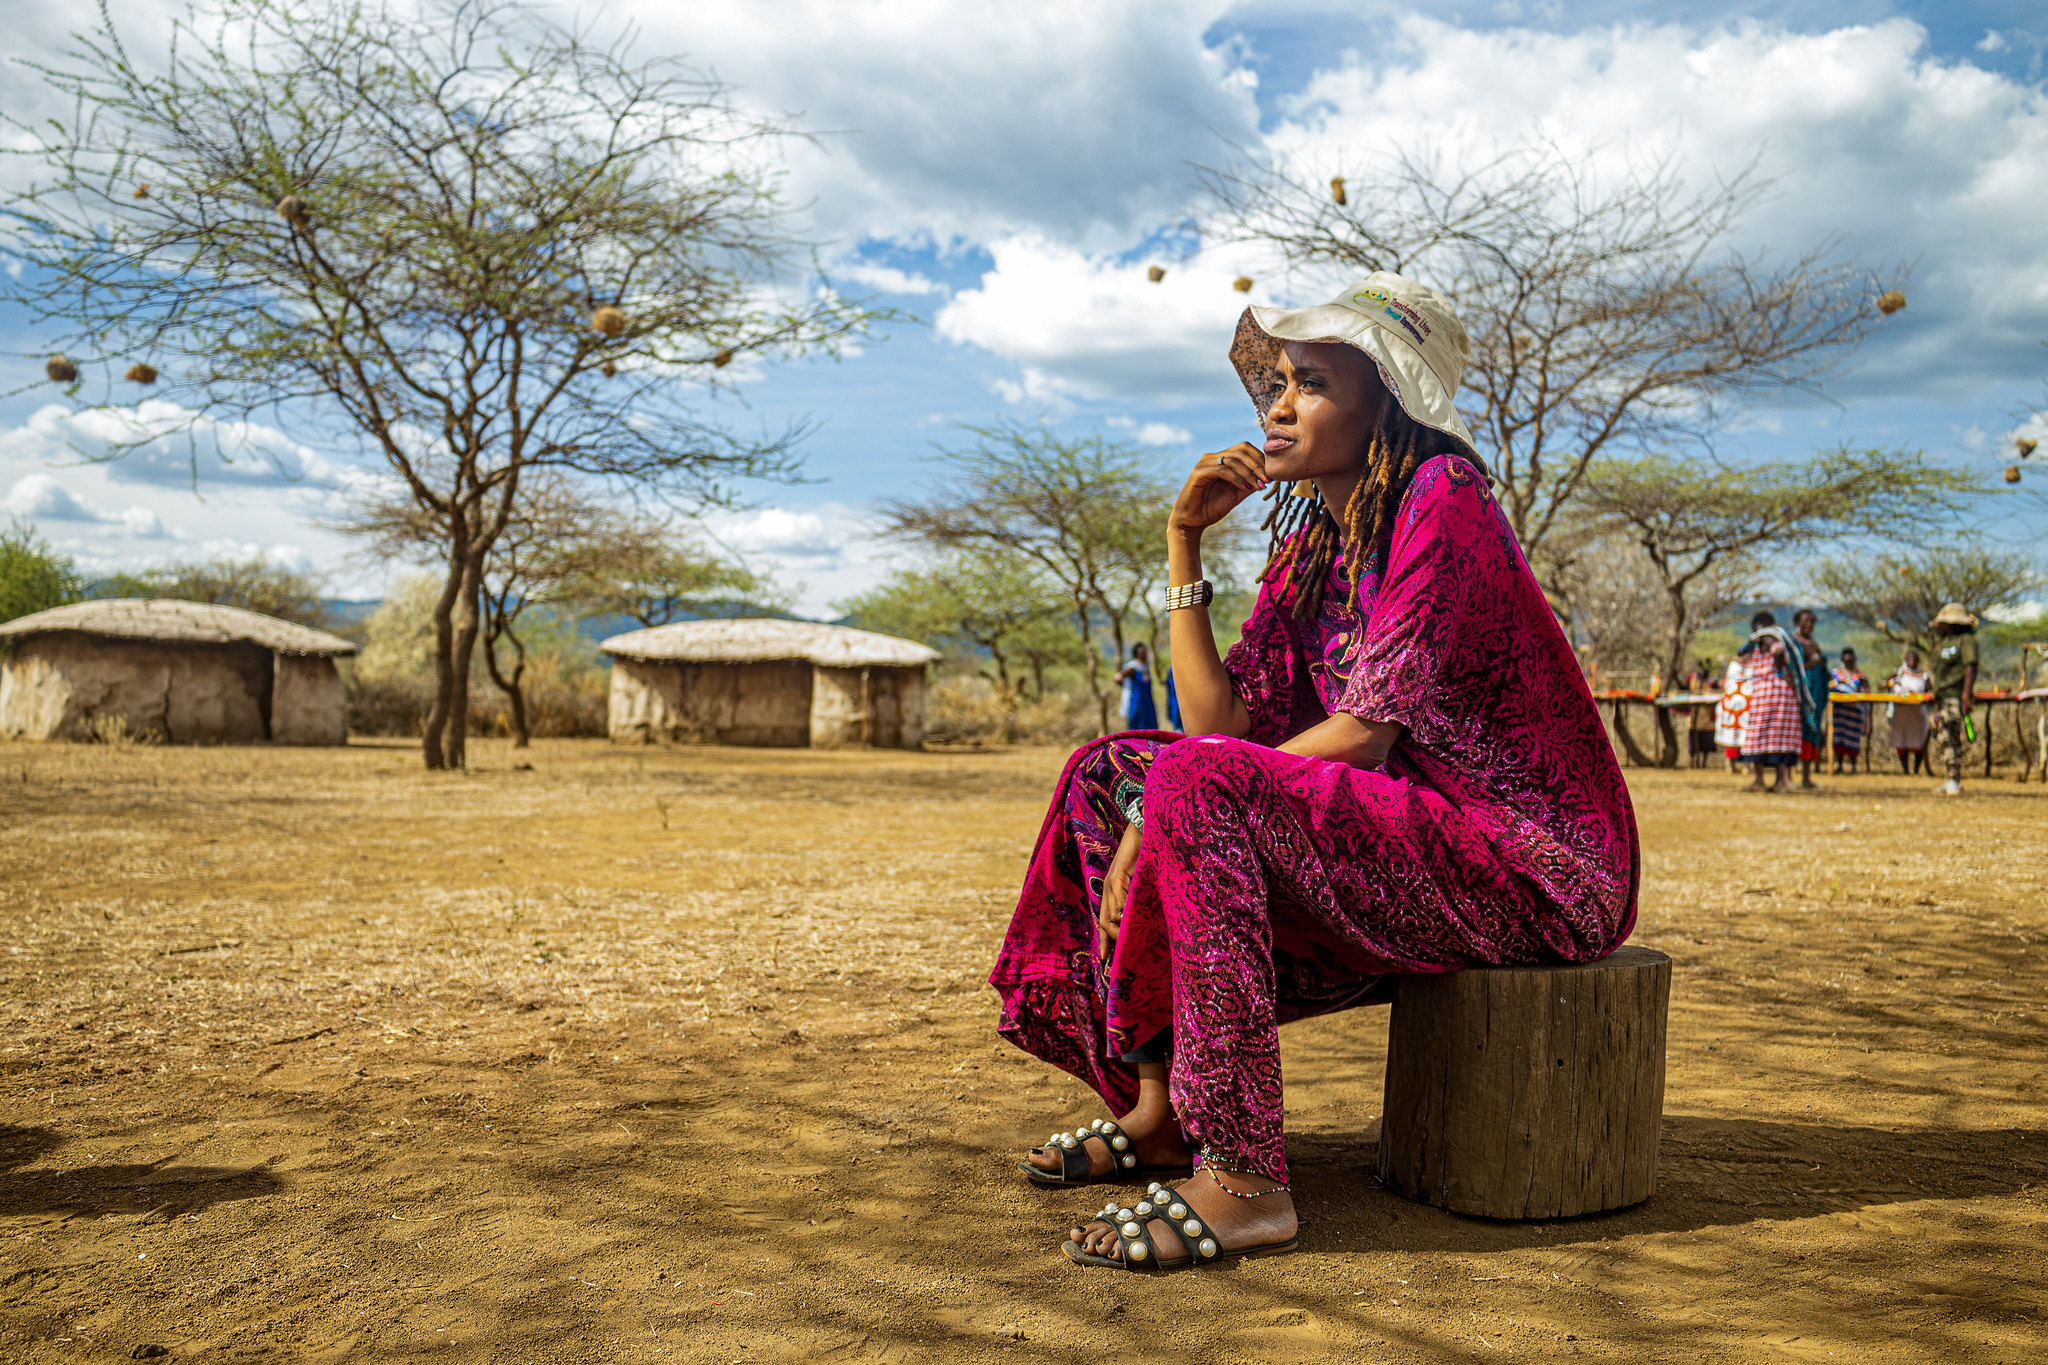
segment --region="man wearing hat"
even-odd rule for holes
[[[1964,740],[1963,721],[1972,711],[1979,659],[1979,648],[1974,632],[1978,621],[1962,604],[1952,602],[1944,605],[1931,624],[1937,638],[1931,670],[1935,729],[1946,770],[1946,780],[1941,790],[1943,795],[1960,796]]]

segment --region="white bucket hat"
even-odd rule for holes
[[[1447,298],[1429,286],[1384,270],[1357,279],[1330,303],[1298,308],[1252,305],[1241,316],[1229,355],[1263,422],[1277,393],[1272,379],[1283,341],[1336,342],[1356,346],[1374,359],[1382,379],[1410,418],[1473,446],[1472,436],[1453,405],[1471,343]]]

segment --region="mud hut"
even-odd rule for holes
[[[81,740],[92,738],[108,724],[124,724],[128,734],[152,734],[166,742],[186,744],[261,743],[334,746],[346,742],[346,696],[333,659],[357,652],[350,641],[304,626],[232,607],[171,600],[111,599],[62,606],[0,624],[0,645],[10,646],[0,664],[0,734],[12,738]]]
[[[614,742],[712,743],[789,747],[860,746],[918,748],[923,740],[925,666],[939,658],[935,650],[909,640],[843,627],[774,619],[692,621],[636,631],[606,639],[599,648],[613,657],[608,729]]]

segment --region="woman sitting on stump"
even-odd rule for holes
[[[1390,998],[1393,977],[1480,965],[1592,961],[1620,946],[1634,923],[1639,856],[1629,794],[1574,654],[1525,561],[1452,404],[1469,344],[1442,296],[1400,276],[1377,273],[1322,307],[1247,310],[1230,353],[1266,430],[1263,450],[1248,443],[1200,458],[1166,526],[1174,674],[1188,735],[1116,736],[1082,748],[1062,774],[992,981],[1003,998],[1003,1036],[1092,1085],[1117,1118],[1087,1121],[1031,1151],[1023,1172],[1039,1183],[1078,1184],[1155,1177],[1145,1195],[1114,1200],[1093,1223],[1071,1229],[1065,1253],[1079,1263],[1151,1270],[1293,1249],[1297,1227],[1284,1150],[1278,1024]],[[1254,611],[1226,661],[1216,651],[1200,554],[1202,532],[1266,489],[1273,546]],[[1178,1189],[1156,1181],[1195,1168]]]

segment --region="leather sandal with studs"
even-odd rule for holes
[[[1191,1162],[1175,1166],[1140,1165],[1129,1138],[1113,1120],[1096,1119],[1089,1127],[1053,1134],[1045,1144],[1046,1149],[1058,1152],[1061,1165],[1058,1174],[1037,1167],[1027,1162],[1019,1164],[1019,1169],[1035,1183],[1054,1185],[1104,1183],[1153,1175],[1185,1175],[1191,1171]],[[1092,1161],[1085,1145],[1089,1139],[1099,1139],[1107,1146],[1111,1163],[1108,1170],[1100,1174],[1091,1174]]]
[[[1213,1264],[1226,1260],[1278,1254],[1296,1249],[1298,1237],[1285,1242],[1238,1249],[1224,1249],[1214,1231],[1172,1188],[1155,1182],[1150,1185],[1145,1196],[1129,1206],[1108,1203],[1094,1218],[1111,1224],[1116,1229],[1121,1256],[1113,1258],[1092,1253],[1071,1239],[1062,1248],[1071,1261],[1084,1266],[1126,1269],[1136,1273],[1158,1273]],[[1170,1223],[1190,1254],[1163,1261],[1151,1233],[1151,1223],[1157,1219]]]

